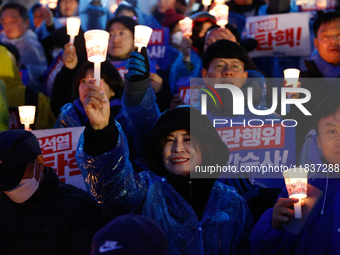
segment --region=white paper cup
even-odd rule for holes
[[[287,81],[286,86],[293,85],[293,87],[297,87],[298,79],[299,81],[300,70],[294,68],[284,69],[284,77],[286,81]]]
[[[283,174],[285,181],[286,187],[288,192],[289,198],[298,198],[299,202],[294,204],[294,208],[295,216],[296,219],[302,218],[301,205],[301,199],[306,198],[307,196],[307,183],[308,171],[304,168],[292,168],[287,171],[283,172]]]
[[[30,124],[34,124],[35,118],[35,116],[36,106],[19,106],[18,108],[20,119],[21,124],[24,124],[25,126],[25,130],[29,131],[30,130],[29,127]]]
[[[150,27],[142,25],[137,25],[135,26],[134,37],[134,45],[138,47],[138,52],[140,52],[142,47],[147,47],[149,41],[152,33],[154,31]]]
[[[185,19],[179,21],[179,23],[183,36],[188,36],[186,35],[191,36],[192,34],[192,26],[193,22],[190,18],[186,17]]]
[[[70,43],[73,44],[74,44],[74,37],[78,35],[81,22],[79,18],[74,17],[71,17],[67,18],[67,34],[70,35]]]
[[[226,27],[225,26],[228,22],[229,11],[229,7],[226,5],[218,5],[214,7],[215,14],[216,24],[222,27]]]
[[[88,30],[84,35],[86,43],[86,49],[87,53],[88,61],[93,62],[102,62],[106,60],[107,51],[108,45],[109,33],[105,31],[101,30]]]

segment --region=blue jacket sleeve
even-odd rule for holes
[[[158,119],[160,114],[156,99],[155,93],[150,84],[150,79],[148,78],[139,82],[130,82],[125,79],[125,88],[122,100],[122,110],[127,113],[127,123],[125,133],[128,138],[129,142],[131,157],[130,157],[141,169],[139,170],[147,170],[146,154],[145,145],[151,131]]]
[[[119,134],[116,148],[99,156],[93,156],[87,155],[84,151],[84,134],[81,135],[78,145],[76,156],[77,163],[84,177],[86,187],[88,192],[106,214],[112,217],[130,212],[137,213],[141,210],[147,190],[147,180],[141,177],[133,170],[131,162],[129,160],[129,150],[126,138],[119,123],[115,122],[116,126],[119,131]]]

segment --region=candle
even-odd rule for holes
[[[193,22],[190,18],[186,17],[185,19],[179,21],[179,23],[183,36],[187,36],[185,35],[191,36],[192,34],[192,26]]]
[[[228,23],[229,7],[226,5],[218,5],[214,7],[216,22],[216,24],[224,28],[227,23]]]
[[[307,196],[307,181],[308,171],[304,168],[292,168],[285,171],[284,170],[283,174],[285,181],[286,186],[288,193],[289,198],[298,198],[299,200],[300,201],[294,204],[294,208],[295,218],[298,219],[302,218],[301,203],[301,199],[306,198]]]
[[[86,45],[86,49],[87,53],[88,61],[93,62],[95,67],[94,70],[94,77],[96,80],[96,85],[100,87],[100,63],[106,60],[107,51],[108,45],[109,33],[105,31],[101,30],[89,30],[84,34]]]
[[[48,7],[51,9],[55,9],[57,6],[58,0],[48,0]]]
[[[135,26],[134,39],[134,45],[138,47],[138,52],[141,52],[141,48],[143,47],[147,47],[149,41],[152,33],[153,31],[150,27],[142,25],[137,25]]]
[[[67,34],[70,35],[70,43],[73,44],[74,44],[74,40],[75,36],[77,36],[79,32],[80,24],[81,22],[79,18],[74,17],[70,17],[68,18],[67,19]]]
[[[296,88],[298,83],[300,72],[300,70],[294,68],[284,69],[284,79],[287,81],[286,86],[291,85]]]
[[[25,130],[29,131],[30,130],[29,126],[30,124],[34,124],[35,116],[35,114],[36,106],[20,106],[18,107],[20,119],[21,124],[24,124],[25,126]]]

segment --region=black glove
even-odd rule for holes
[[[128,60],[125,68],[127,72],[125,76],[129,81],[134,82],[141,81],[149,77],[150,67],[149,59],[148,59],[146,47],[142,47],[141,52],[142,53],[139,53],[135,51],[132,52],[129,59]]]

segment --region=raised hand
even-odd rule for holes
[[[272,219],[272,224],[274,228],[279,229],[281,225],[281,223],[286,222],[290,221],[289,220],[288,216],[294,217],[294,215],[295,215],[293,210],[289,208],[291,206],[299,201],[299,199],[293,198],[279,198],[275,205],[274,204]],[[304,205],[304,201],[302,200],[300,205]]]
[[[70,43],[66,43],[64,47],[64,52],[62,57],[63,61],[65,67],[72,70],[73,69],[77,66],[78,62],[78,56],[77,58],[76,48]]]
[[[109,124],[110,112],[110,104],[108,99],[104,92],[103,81],[100,82],[100,88],[95,84],[97,79],[89,79],[87,87],[88,91],[87,96],[84,102],[84,108],[87,115],[89,119],[91,125],[94,130],[99,130],[105,128]]]

